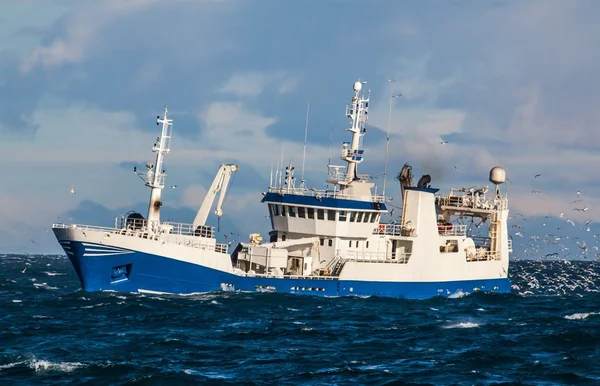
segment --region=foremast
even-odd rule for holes
[[[145,185],[151,188],[150,200],[149,201],[147,221],[149,230],[156,232],[160,224],[160,207],[162,206],[161,197],[162,189],[164,189],[164,185],[166,173],[163,167],[164,156],[170,152],[170,145],[172,133],[172,119],[168,119],[168,108],[165,106],[163,117],[157,116],[156,125],[162,125],[161,135],[157,139],[151,150],[156,153],[156,159],[154,164],[150,163],[146,163],[147,171],[145,174]]]

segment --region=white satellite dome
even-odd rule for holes
[[[505,170],[501,167],[499,166],[495,166],[497,167],[492,168],[490,172],[490,174],[489,181],[497,185],[504,183],[506,180],[506,174]]]
[[[355,92],[359,92],[362,88],[362,83],[359,81],[358,81],[354,83],[353,88]]]

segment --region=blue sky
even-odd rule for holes
[[[230,226],[243,234],[267,230],[266,208],[258,203],[268,183],[270,167],[282,153],[300,166],[307,102],[310,106],[306,176],[311,186],[323,187],[331,131],[333,126],[333,158],[337,155],[340,141],[349,139],[344,112],[355,79],[366,79],[373,93],[366,141],[366,160],[360,171],[382,176],[390,92],[404,94],[393,102],[389,174],[393,176],[406,161],[413,165],[415,174],[431,173],[434,185],[445,189],[486,183],[490,167],[500,165],[506,167],[512,211],[533,215],[565,213],[571,220],[597,219],[599,153],[600,52],[598,48],[600,4],[593,1],[383,1],[328,0],[286,1],[112,0],[0,1],[0,158],[5,172],[0,197],[5,204],[0,215],[0,245],[4,249],[60,251],[48,228],[55,221],[107,219],[130,207],[143,207],[150,193],[130,169],[154,158],[149,149],[157,133],[155,117],[167,103],[174,118],[174,140],[166,162],[168,184],[178,184],[178,189],[165,191],[164,203],[185,222],[191,222],[220,162],[235,162],[241,165],[224,208]],[[588,212],[572,212],[578,189]],[[388,194],[400,196],[396,182],[390,179]],[[73,184],[78,194],[68,193]],[[441,137],[450,143],[440,146]]]

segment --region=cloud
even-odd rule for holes
[[[37,66],[48,68],[54,68],[66,64],[78,64],[82,62],[90,51],[103,31],[103,27],[114,20],[129,14],[153,7],[155,7],[161,3],[171,5],[178,2],[184,3],[193,1],[191,0],[140,0],[105,0],[101,2],[83,2],[79,4],[68,14],[64,36],[53,39],[50,43],[36,47],[31,53],[24,58],[21,65],[21,72],[27,73]],[[218,1],[206,1],[202,3],[215,3]]]
[[[295,79],[289,76],[282,71],[271,73],[251,72],[235,74],[229,78],[225,84],[220,90],[221,93],[228,93],[243,97],[257,97],[268,87],[272,85],[276,87],[277,92],[284,94],[292,92],[295,88],[297,84]]]
[[[207,193],[207,189],[200,185],[193,185],[186,187],[181,196],[180,203],[185,206],[198,210],[204,199]]]
[[[416,173],[431,173],[440,188],[486,182],[491,166],[505,166],[515,207],[537,213],[558,207],[579,189],[589,198],[590,215],[596,204],[591,197],[600,193],[596,167],[599,163],[600,79],[596,76],[600,55],[592,37],[600,34],[600,25],[595,21],[600,5],[592,1],[567,2],[559,1],[445,3],[433,12],[422,3],[387,3],[365,8],[360,21],[369,28],[348,31],[346,23],[353,11],[325,1],[316,13],[314,8],[268,0],[251,2],[94,1],[52,3],[34,1],[6,7],[0,37],[0,157],[11,185],[0,189],[16,199],[22,191],[59,200],[88,199],[110,206],[127,204],[148,193],[134,174],[119,167],[154,158],[149,148],[157,132],[152,118],[167,104],[175,119],[173,149],[167,158],[168,181],[181,187],[164,193],[174,203],[190,202],[194,186],[208,186],[220,162],[234,162],[240,164],[235,194],[261,216],[249,198],[268,181],[270,165],[293,158],[299,171],[302,160],[306,103],[310,101],[310,109],[306,173],[311,186],[320,187],[332,140],[332,158],[338,160],[339,141],[349,140],[344,106],[351,98],[350,84],[359,78],[368,80],[372,93],[369,127],[364,141],[366,159],[360,168],[380,179],[383,167],[390,94],[404,94],[393,101],[388,175],[392,176],[405,161],[413,164]],[[75,198],[67,194],[71,183],[79,189]],[[531,197],[530,190],[541,190],[545,196]],[[440,137],[450,142],[439,146]],[[544,178],[532,180],[540,172]]]

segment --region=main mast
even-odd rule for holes
[[[152,151],[157,153],[155,164],[147,163],[146,165],[148,170],[146,174],[145,184],[151,188],[151,192],[148,211],[148,215],[147,219],[149,228],[155,231],[160,222],[160,208],[162,205],[161,198],[161,194],[164,184],[166,173],[162,168],[164,155],[170,152],[170,146],[172,127],[172,120],[167,118],[167,107],[165,106],[163,118],[157,115],[157,125],[162,124],[161,136],[156,138],[158,139],[152,148]]]
[[[341,159],[348,163],[346,179],[341,183],[348,186],[353,180],[358,180],[357,165],[362,162],[364,150],[359,148],[360,144],[360,139],[365,133],[365,128],[368,115],[368,108],[369,96],[366,98],[359,97],[359,93],[362,89],[362,83],[358,81],[353,84],[353,89],[355,93],[351,103],[347,108],[347,115],[351,120],[351,127],[346,129],[352,133],[352,138],[350,144],[350,148],[347,148],[348,144],[344,142]]]

